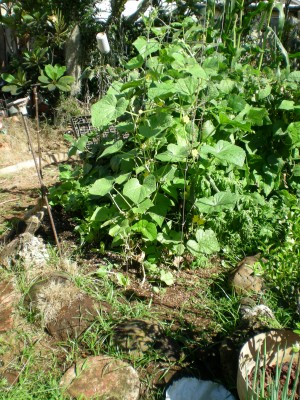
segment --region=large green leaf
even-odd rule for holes
[[[41,83],[45,84],[49,84],[50,82],[49,78],[45,75],[42,73],[43,74],[39,76],[38,79]]]
[[[118,140],[113,144],[104,149],[104,150],[98,158],[99,159],[106,156],[117,153],[122,149],[123,145],[124,144],[122,140]]]
[[[116,208],[113,208],[107,205],[103,205],[105,206],[101,206],[97,207],[91,217],[91,221],[102,222],[110,220],[115,214],[116,210]]]
[[[140,37],[133,42],[134,47],[138,50],[139,53],[144,59],[149,55],[159,50],[161,45],[160,44],[156,39],[147,39],[143,37]]]
[[[189,76],[189,77],[178,79],[178,80],[175,85],[175,88],[177,92],[180,96],[185,96],[190,97],[190,102],[192,102],[196,93],[198,85],[199,85],[199,80],[193,76]]]
[[[292,147],[296,147],[300,146],[300,121],[296,121],[298,122],[294,122],[290,123],[287,129],[288,135],[290,139]]]
[[[133,203],[137,205],[139,204],[144,200],[149,197],[149,195],[155,191],[156,189],[156,180],[154,176],[152,175],[148,175],[144,180],[142,186],[137,178],[133,178],[128,181],[124,186],[123,191],[124,196],[125,196],[130,199]]]
[[[139,68],[143,65],[144,61],[143,57],[141,55],[137,55],[139,56],[135,57],[128,61],[129,62],[125,64],[125,68],[130,69],[128,70]]]
[[[148,93],[148,95],[149,99],[153,100],[157,98],[163,99],[169,97],[173,94],[176,93],[176,88],[174,83],[171,79],[167,81],[158,83],[153,87],[149,88]]]
[[[161,161],[168,162],[180,162],[184,161],[189,154],[189,149],[185,146],[173,144],[172,143],[167,146],[167,151],[164,152],[157,155],[156,158],[157,159]]]
[[[156,114],[152,116],[147,118],[139,127],[139,133],[143,136],[147,138],[153,137],[158,135],[174,124],[174,120],[173,117],[166,113],[161,112],[157,112]]]
[[[220,124],[225,125],[230,125],[237,128],[241,129],[242,131],[249,132],[251,131],[251,125],[249,121],[240,121],[236,119],[232,119],[228,117],[228,115],[223,112],[220,112],[219,116],[219,120]]]
[[[80,138],[75,141],[69,150],[68,155],[70,157],[76,154],[78,152],[76,151],[82,152],[85,150],[86,146],[87,143],[89,139],[87,135],[82,135]]]
[[[235,81],[232,80],[228,78],[224,78],[226,79],[221,80],[221,82],[216,85],[218,89],[221,93],[228,94],[232,92],[232,91],[235,87]]]
[[[10,83],[15,83],[16,79],[14,76],[8,73],[3,73],[2,75],[1,73],[1,78],[7,82]]]
[[[231,94],[228,100],[228,106],[235,112],[241,112],[245,108],[247,104],[245,100],[242,96],[234,94]]]
[[[300,71],[294,71],[290,73],[288,77],[288,80],[291,81],[295,82],[300,83]]]
[[[182,238],[182,233],[164,228],[163,231],[158,234],[157,239],[160,243],[168,245],[169,244],[178,244],[181,242]]]
[[[294,101],[288,100],[283,100],[279,106],[278,108],[282,110],[292,110],[295,108],[295,104]]]
[[[248,121],[254,126],[261,126],[266,124],[270,122],[269,121],[268,112],[266,108],[263,108],[251,107],[248,112],[247,117]]]
[[[245,151],[241,148],[226,141],[220,140],[214,147],[207,145],[202,146],[200,154],[207,154],[209,153],[221,161],[223,161],[242,167],[244,163],[246,155]]]
[[[115,183],[120,185],[124,183],[128,180],[131,175],[131,173],[121,173],[115,176]]]
[[[172,203],[170,199],[162,194],[158,193],[155,198],[155,205],[149,209],[148,213],[153,221],[155,222],[161,227],[164,221],[168,211],[171,207]]]
[[[47,75],[48,76],[54,81],[58,80],[59,78],[63,76],[66,70],[66,68],[65,66],[61,66],[57,64],[54,66],[53,66],[49,64],[44,68]]]
[[[210,229],[206,230],[199,229],[196,233],[196,241],[194,240],[189,240],[187,243],[187,248],[194,256],[198,256],[202,254],[211,255],[209,254],[217,253],[220,249],[220,247],[216,236],[213,230]]]
[[[257,96],[259,100],[266,99],[264,98],[268,97],[271,93],[272,88],[270,84],[266,84],[265,87],[261,88],[260,89],[258,92]]]
[[[5,92],[9,92],[13,95],[18,95],[16,94],[21,93],[22,90],[23,89],[16,85],[6,85],[2,87],[2,91]]]
[[[75,80],[73,76],[62,76],[59,80],[59,82],[57,83],[64,85],[69,85],[73,83],[74,83]]]
[[[144,213],[150,209],[150,208],[154,206],[154,204],[151,200],[147,198],[148,199],[146,199],[140,203],[139,203],[137,207],[133,207],[132,210],[134,214],[146,214]]]
[[[157,237],[157,232],[155,224],[153,222],[149,222],[146,220],[140,220],[140,221],[131,227],[132,231],[138,232],[142,234],[143,237],[151,241],[155,241]]]
[[[98,127],[102,127],[107,125],[125,113],[129,101],[124,98],[117,99],[115,95],[111,94],[107,94],[109,95],[104,96],[101,100],[96,103],[92,105],[91,110],[92,118],[92,122],[93,126]]]
[[[221,58],[224,57],[220,54],[215,54],[214,56],[210,57],[206,57],[206,58],[202,65],[206,74],[210,76],[214,76],[218,75],[219,70],[222,65]]]
[[[64,92],[67,92],[71,90],[71,87],[67,84],[61,84],[60,81],[58,82],[54,85],[53,86],[58,89]]]
[[[164,282],[166,285],[170,286],[174,284],[175,280],[173,275],[170,271],[166,271],[162,269],[160,271],[160,281]]]
[[[56,85],[55,85],[52,83],[51,83],[46,86],[49,91],[54,91],[56,89]]]
[[[126,82],[126,83],[122,85],[121,90],[121,92],[126,91],[124,90],[137,87],[141,87],[144,82],[144,79],[137,79],[132,81]]]
[[[211,120],[206,120],[208,121],[205,121],[202,127],[202,138],[203,140],[208,138],[209,136],[213,136],[215,134],[216,130],[216,128]]]
[[[107,177],[99,179],[90,187],[89,192],[91,195],[98,196],[104,196],[110,192],[113,187],[114,182],[114,178],[110,176]]]
[[[293,175],[299,177],[300,175],[300,164],[298,164],[294,166],[293,171]]]
[[[191,74],[194,78],[200,78],[200,80],[199,84],[201,87],[201,89],[205,88],[207,85],[207,75],[203,68],[197,63],[193,64],[195,65],[188,65],[186,71],[186,72]]]
[[[206,198],[201,198],[196,200],[195,204],[201,213],[209,213],[218,212],[224,209],[233,209],[235,206],[237,199],[238,198],[236,194],[228,192],[218,192],[213,196]]]

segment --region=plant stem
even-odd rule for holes
[[[243,17],[244,0],[242,0],[239,16],[239,30],[237,34],[237,36],[236,51],[238,52],[240,48],[241,37],[242,33]]]
[[[270,7],[267,18],[267,26],[266,26],[263,39],[262,50],[260,57],[258,68],[259,72],[261,70],[263,58],[266,48],[267,44],[268,28],[270,25],[271,18],[274,5],[274,1],[272,0],[268,2]]]

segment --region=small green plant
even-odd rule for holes
[[[24,51],[23,56],[23,60],[24,58],[23,64],[26,69],[32,69],[32,68],[36,69],[37,67],[41,69],[45,64],[47,61],[47,53],[49,50],[48,46],[44,48],[38,47],[32,50]]]
[[[42,86],[50,91],[57,89],[61,91],[66,92],[71,90],[70,84],[74,83],[74,78],[70,76],[63,76],[66,70],[66,66],[61,66],[57,64],[53,66],[49,64],[45,66],[44,70],[42,70],[42,74],[38,77],[39,82],[41,82]]]
[[[1,78],[8,83],[2,87],[2,91],[6,93],[11,93],[11,95],[20,95],[26,93],[26,90],[28,90],[30,86],[31,82],[27,79],[26,72],[22,69],[20,67],[14,75],[7,73],[5,73],[1,74]]]
[[[274,376],[271,376],[268,368],[270,367],[267,363],[266,340],[264,340],[263,347],[263,355],[258,350],[254,370],[250,373],[251,381],[249,381],[249,376],[246,377],[247,390],[251,389],[252,393],[249,397],[249,393],[246,399],[253,400],[278,400],[279,398],[282,400],[294,400],[298,394],[298,390],[300,373],[300,363],[298,355],[299,351],[299,347],[296,352],[292,351],[292,355],[288,365],[283,361],[286,353],[286,348],[280,360],[279,357],[279,347],[278,349]],[[287,367],[287,371],[282,374],[282,370],[284,365]],[[296,368],[294,371],[295,366],[296,364]]]

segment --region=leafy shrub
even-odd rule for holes
[[[277,295],[286,307],[293,313],[299,312],[300,302],[300,219],[299,206],[295,204],[286,215],[286,220],[287,230],[285,240],[268,249],[269,250],[264,252],[269,255],[265,268],[265,275],[267,280],[272,287],[276,289]]]
[[[204,29],[187,17],[179,31],[177,23],[171,40],[164,41],[164,30],[152,29],[157,36],[152,38],[139,37],[133,44],[139,54],[125,65],[125,80],[113,82],[106,95],[92,107],[93,133],[83,136],[73,143],[70,154],[80,151],[83,162],[82,168],[61,170],[62,186],[51,191],[53,202],[59,203],[80,213],[78,229],[83,241],[104,242],[107,247],[123,248],[128,258],[142,260],[145,267],[153,271],[159,263],[176,263],[180,255],[180,261],[191,260],[189,255],[200,260],[236,244],[235,254],[254,251],[260,244],[266,246],[284,239],[286,232],[284,214],[289,207],[283,191],[289,192],[291,202],[296,202],[299,189],[298,177],[299,113],[297,83],[300,78],[300,73],[282,70],[280,75],[270,69],[260,70],[247,64],[231,63],[232,58],[222,46],[217,52],[212,46],[203,47],[198,45]],[[115,125],[116,133],[106,132],[111,124]]]

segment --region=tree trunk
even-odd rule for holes
[[[81,73],[81,67],[79,62],[81,49],[80,42],[80,30],[77,24],[73,29],[68,39],[65,44],[65,57],[67,70],[67,74],[73,76],[75,80],[71,88],[71,95],[75,96],[80,93],[81,89],[81,83],[80,79]]]

